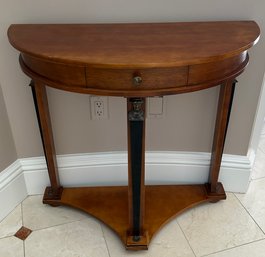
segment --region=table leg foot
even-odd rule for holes
[[[222,183],[218,182],[216,187],[216,191],[212,192],[211,189],[211,184],[209,183],[205,184],[207,198],[209,199],[209,202],[214,203],[219,202],[217,201],[226,199],[226,194],[224,189]]]
[[[129,233],[127,234],[126,249],[129,250],[148,250],[149,240],[149,236],[147,231],[145,231],[142,235],[138,236],[137,237],[137,238]]]
[[[59,206],[60,205],[55,202],[52,201],[56,200],[60,200],[61,198],[62,193],[63,191],[63,187],[54,188],[52,187],[46,187],[43,198],[43,203],[48,204],[55,207],[55,206]]]

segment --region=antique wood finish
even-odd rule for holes
[[[67,64],[59,64],[51,62],[44,61],[37,58],[26,56],[28,55],[23,55],[23,61],[28,68],[32,70],[36,73],[43,77],[44,77],[48,78],[56,83],[60,83],[66,85],[64,86],[86,87],[85,67],[81,67]]]
[[[61,200],[46,200],[45,203],[57,205],[65,205],[74,207],[82,210],[97,218],[103,222],[116,232],[123,242],[128,250],[138,250],[147,249],[146,245],[139,242],[134,242],[128,235],[127,229],[129,225],[128,216],[129,209],[127,208],[128,204],[128,187],[114,186],[116,187],[94,187],[72,188],[64,188],[62,195]],[[216,196],[211,196],[206,193],[207,189],[207,185],[175,185],[161,186],[145,186],[145,231],[148,231],[148,237],[147,242],[151,240],[156,233],[162,228],[162,226],[187,209],[202,203],[217,200]]]
[[[231,111],[236,80],[229,80],[220,86],[219,98],[218,105],[216,121],[214,137],[212,149],[211,167],[209,175],[210,191],[211,193],[215,193],[218,191],[217,184],[221,162],[224,147],[225,139],[226,134]]]
[[[47,188],[45,192],[44,199],[60,199],[62,191],[62,187],[60,185],[59,177],[58,173],[56,156],[53,138],[51,123],[48,105],[48,103],[45,85],[37,82],[31,82],[30,86],[32,87],[32,90],[35,107],[41,136],[46,160],[48,169],[51,186]]]
[[[9,40],[13,46],[21,52],[25,54],[58,63],[68,63],[76,65],[84,65],[88,67],[109,68],[148,68],[177,67],[212,62],[224,60],[237,55],[248,49],[257,41],[260,31],[258,25],[253,21],[225,21],[223,22],[191,22],[169,23],[114,24],[23,24],[11,25],[8,31]]]
[[[237,68],[240,67],[243,62],[247,63],[248,59],[246,50],[240,54],[224,60],[218,62],[212,63],[213,62],[203,64],[199,64],[190,66],[189,73],[189,78],[188,85],[191,86],[195,84],[205,83],[207,81],[221,80],[226,77],[230,77],[234,75],[233,72],[234,70],[230,68],[233,67]]]
[[[259,28],[254,21],[232,21],[230,22],[198,22],[143,24],[68,24],[46,25],[42,24],[34,25],[11,25],[8,31],[9,39],[12,45],[22,53],[21,64],[23,71],[31,77],[42,81],[50,86],[64,90],[90,94],[135,97],[142,97],[182,93],[196,91],[222,83],[227,79],[235,77],[242,72],[247,63],[246,50],[252,46],[259,38]],[[141,86],[135,87],[132,83],[132,78],[135,73],[140,73],[143,79]]]
[[[223,21],[221,22],[200,22],[137,24],[63,24],[11,25],[8,31],[9,42],[21,52],[19,60],[22,70],[33,80],[31,84],[50,178],[51,186],[46,188],[43,202],[52,206],[67,205],[80,209],[98,218],[112,228],[121,238],[127,249],[134,250],[147,249],[150,241],[156,232],[167,222],[183,211],[203,202],[215,202],[227,198],[224,189],[218,178],[235,85],[235,78],[243,72],[249,61],[247,50],[258,41],[260,31],[258,25],[253,21]],[[62,188],[59,181],[45,86],[86,94],[114,96],[122,96],[127,98],[128,124],[128,187],[118,187]],[[208,184],[199,185],[144,186],[145,158],[145,97],[185,93],[220,85],[220,90]]]

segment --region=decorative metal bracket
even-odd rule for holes
[[[133,106],[133,110],[130,111],[128,115],[129,121],[143,121],[145,117],[144,118],[144,113],[143,106],[144,102],[143,99],[139,98],[132,98],[131,101]]]

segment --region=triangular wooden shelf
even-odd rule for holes
[[[61,200],[52,200],[44,196],[43,202],[54,206],[65,205],[80,209],[102,221],[117,233],[127,248],[132,248],[128,243],[127,231],[128,229],[128,188],[125,186],[113,186],[111,187],[92,187],[70,188],[64,188],[62,194]],[[145,209],[144,228],[148,235],[148,240],[145,246],[141,245],[136,245],[135,250],[140,249],[147,249],[149,242],[157,231],[167,222],[185,210],[201,203],[209,201],[215,202],[226,198],[222,186],[219,195],[209,195],[207,189],[207,185],[164,185],[162,186],[145,186]]]

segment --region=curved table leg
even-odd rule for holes
[[[37,82],[32,81],[30,84],[32,91],[39,127],[44,151],[48,170],[51,186],[46,188],[44,195],[43,202],[45,203],[49,200],[57,200],[61,198],[62,191],[62,187],[60,185],[58,172],[57,165],[56,156],[54,144],[51,124],[47,98],[45,85]],[[52,204],[53,207],[58,205]]]
[[[225,200],[225,193],[222,184],[218,182],[218,179],[220,168],[225,140],[228,126],[233,99],[235,87],[237,80],[229,80],[220,86],[219,99],[217,113],[215,128],[213,143],[212,150],[211,163],[209,177],[209,184],[207,184],[207,192],[209,196],[215,196],[213,195],[219,196],[223,195]],[[217,201],[221,199],[220,198],[215,200]],[[212,202],[215,202],[214,198]]]

